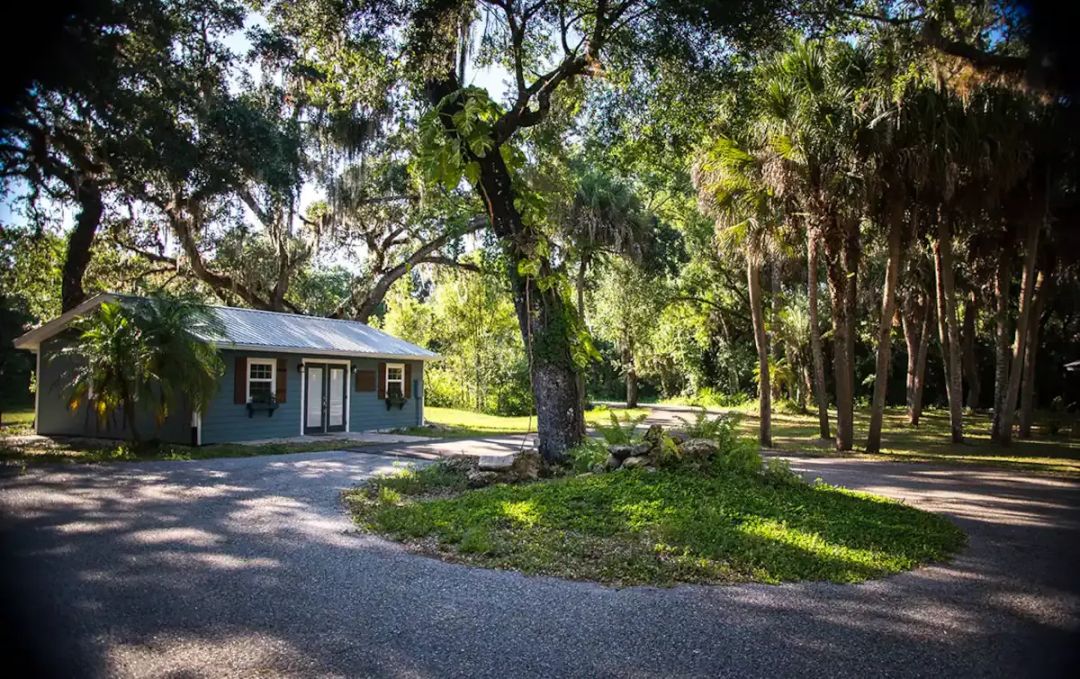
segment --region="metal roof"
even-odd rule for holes
[[[398,356],[428,360],[438,358],[435,353],[359,322],[355,321],[228,307],[211,307],[224,326],[225,337],[207,337],[223,348],[234,346],[252,349],[281,349],[311,351],[349,355],[376,356]]]
[[[211,306],[210,308],[220,319],[224,328],[224,336],[203,338],[223,348],[274,352],[328,354],[346,356],[432,360],[439,358],[437,354],[359,322],[353,321],[229,307]],[[90,312],[104,302],[140,298],[109,293],[103,293],[16,339],[14,343],[17,348],[36,350],[42,341],[62,331],[76,318]]]

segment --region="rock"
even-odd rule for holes
[[[649,427],[643,437],[643,440],[651,442],[655,445],[658,444],[662,437],[663,432],[663,428],[659,425],[654,424]]]
[[[605,465],[608,470],[618,469],[622,463],[621,459],[612,454],[608,458]]]
[[[436,463],[443,466],[449,471],[466,474],[471,471],[475,471],[478,467],[476,458],[471,456],[462,455],[454,457],[445,458]]]
[[[543,467],[543,461],[539,452],[534,450],[527,450],[513,457],[511,465],[509,469],[509,473],[514,481],[531,481],[539,478],[540,472]]]
[[[620,462],[633,454],[634,446],[622,444],[616,444],[608,447],[608,450],[611,456],[615,457]]]
[[[679,448],[681,453],[684,458],[702,460],[712,457],[719,453],[719,447],[714,441],[707,439],[691,439],[684,442]]]
[[[643,467],[647,466],[649,462],[648,458],[641,456],[632,456],[623,461],[622,466],[628,469]]]
[[[491,471],[503,471],[510,470],[515,462],[515,455],[485,455],[479,457],[478,467],[482,470]]]
[[[678,431],[669,431],[668,435],[677,446],[681,445],[683,443],[688,440],[688,436],[684,432]]]
[[[631,456],[638,457],[650,455],[658,446],[658,442],[646,440],[639,443],[633,446]]]
[[[467,472],[466,476],[469,486],[473,488],[477,488],[490,485],[498,481],[500,476],[498,472],[474,469]]]

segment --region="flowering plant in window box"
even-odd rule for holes
[[[255,394],[250,397],[246,405],[249,417],[250,418],[254,416],[254,412],[264,410],[268,412],[268,416],[272,417],[274,412],[278,407],[275,395],[271,394]]]
[[[395,386],[388,389],[385,401],[387,409],[388,411],[393,407],[397,407],[400,411],[407,401],[400,388]]]

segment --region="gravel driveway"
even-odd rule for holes
[[[393,459],[369,454],[338,452],[256,458],[38,469],[0,482],[5,573],[2,606],[8,651],[38,661],[37,676],[381,676],[404,677],[658,676],[1064,676],[1077,668],[1080,610],[1080,484],[1046,477],[1023,477],[1003,471],[850,460],[800,460],[796,467],[834,482],[887,494],[953,517],[970,535],[970,547],[952,562],[857,586],[822,584],[610,589],[603,586],[463,567],[407,554],[392,544],[354,533],[338,502],[339,490],[392,467]]]

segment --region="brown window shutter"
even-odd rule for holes
[[[404,387],[404,398],[411,398],[412,366],[410,363],[406,363],[404,367],[404,378],[405,382]]]
[[[378,397],[380,399],[385,399],[387,395],[386,392],[386,362],[379,362],[378,366],[377,377],[378,383],[377,381]]]
[[[278,404],[286,403],[287,397],[288,365],[288,359],[284,357],[277,358],[276,391],[275,398]]]
[[[356,391],[361,392],[376,392],[376,372],[372,370],[358,370],[355,377]]]
[[[235,358],[234,379],[234,404],[246,404],[247,365],[247,357],[240,356]]]

